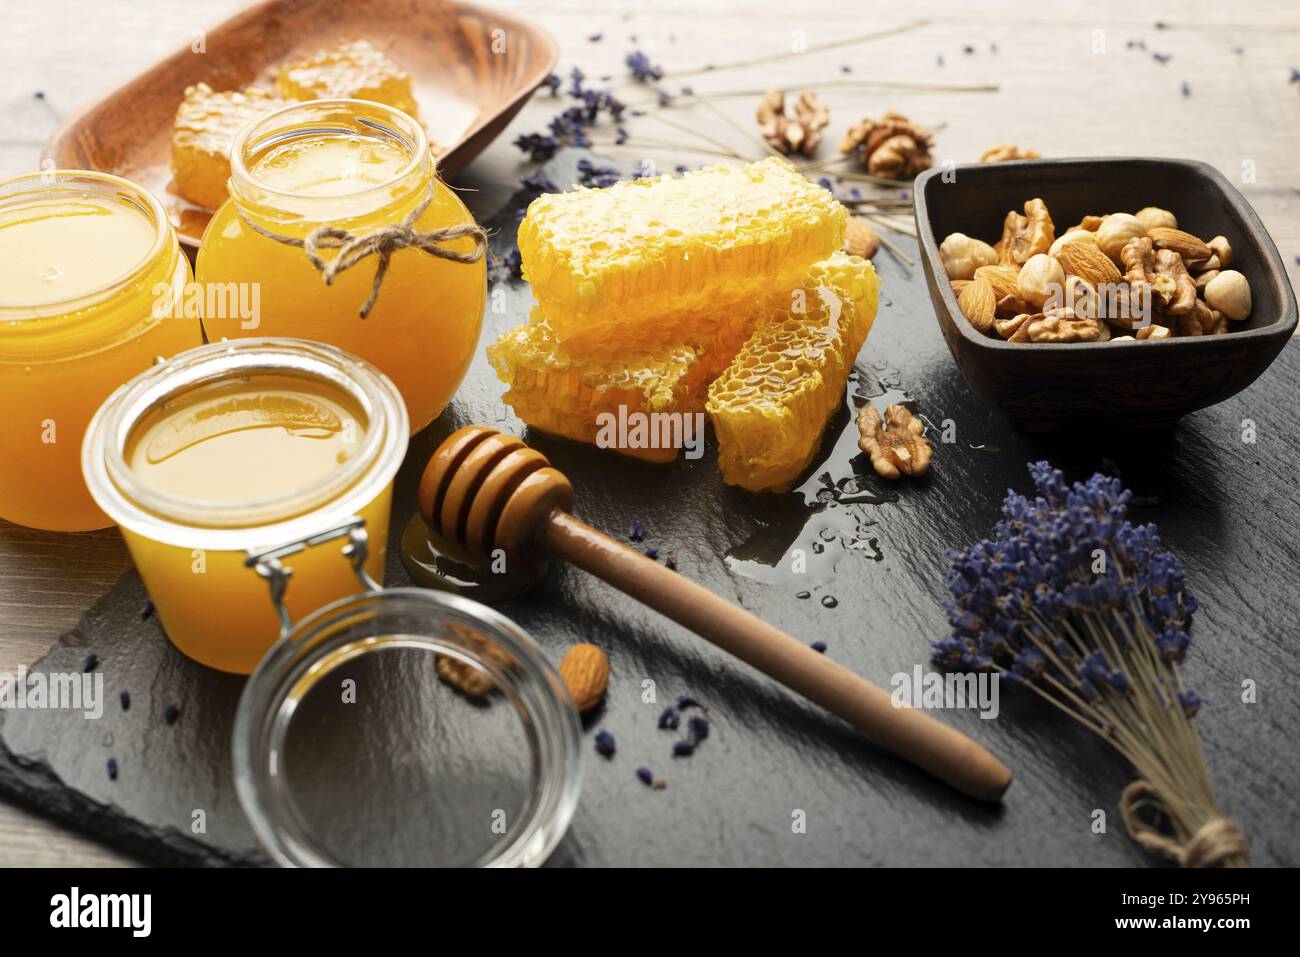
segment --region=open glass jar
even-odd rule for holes
[[[204,234],[195,269],[200,284],[250,283],[258,290],[258,317],[204,315],[204,327],[210,340],[255,335],[294,336],[334,344],[369,361],[395,381],[406,402],[411,429],[418,432],[444,409],[465,374],[479,341],[486,290],[486,266],[481,236],[464,204],[437,176],[424,131],[414,119],[388,106],[357,100],[317,100],[286,106],[246,126],[232,146],[230,198],[217,210]],[[364,248],[367,241],[394,229],[403,237],[388,253]],[[417,249],[413,236],[442,230],[460,233]],[[345,258],[351,264],[333,273]]]
[[[353,518],[363,518],[373,543],[368,573],[381,581],[393,478],[404,456],[409,431],[405,408],[393,383],[365,361],[329,345],[270,338],[216,343],[193,349],[155,366],[112,394],[92,419],[81,451],[86,482],[97,503],[119,526],[169,639],[189,657],[216,669],[248,675],[277,638],[281,627],[261,579],[245,565],[246,552],[299,540]],[[295,617],[356,591],[355,579],[343,564],[314,553],[303,557],[302,578],[285,602]]]
[[[232,743],[237,793],[256,834],[276,863],[292,866],[530,866],[542,863],[566,832],[582,784],[579,716],[563,682],[534,643],[512,622],[487,607],[458,596],[416,588],[380,589],[365,571],[369,543],[363,520],[356,519],[302,541],[248,556],[247,562],[270,584],[270,606],[303,582],[297,568],[316,552],[357,573],[361,592],[319,609],[295,625],[283,611],[284,633],[247,682],[236,715]]]
[[[200,323],[176,308],[192,275],[163,208],[153,195],[128,181],[104,173],[69,170],[29,175],[0,182],[0,518],[45,530],[80,531],[112,524],[88,492],[81,473],[80,448],[88,422],[109,394],[156,361],[202,343]]]

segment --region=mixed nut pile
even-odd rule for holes
[[[1222,334],[1251,314],[1251,291],[1245,276],[1230,268],[1234,253],[1223,235],[1206,241],[1179,229],[1175,215],[1167,210],[1147,206],[1134,214],[1118,212],[1103,216],[1089,215],[1058,237],[1046,204],[1038,197],[1025,202],[1023,214],[1012,210],[1006,215],[1001,238],[994,246],[957,232],[945,237],[939,253],[962,312],[979,332],[1015,342],[1080,342],[1125,341]]]

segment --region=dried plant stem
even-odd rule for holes
[[[729,145],[706,134],[700,132],[687,125],[667,118],[657,113],[646,113],[647,117],[652,118],[664,124],[696,137],[723,151],[728,155],[747,161],[751,158],[733,150]]]
[[[915,228],[909,223],[901,223],[895,218],[887,214],[869,213],[863,213],[864,217],[894,232],[916,238]]]
[[[748,162],[748,159],[730,150],[724,151],[706,147],[649,138],[630,138],[621,143],[611,140],[606,141],[592,140],[592,146],[603,149],[680,151],[696,153],[713,156],[735,161]]]
[[[766,65],[779,61],[824,51],[868,42],[912,31],[928,25],[930,20],[915,20],[900,26],[812,45],[801,51],[791,51],[775,54],[767,54],[726,63],[679,71],[666,71],[665,75],[678,79],[684,77],[761,65]]]
[[[1028,611],[1036,627],[1027,630],[1028,638],[1054,671],[1068,675],[1073,669],[1061,658],[1063,648],[1080,659],[1099,649],[1108,669],[1126,674],[1130,683],[1125,691],[1100,687],[1088,701],[1049,670],[1026,684],[1037,694],[1105,740],[1133,766],[1155,800],[1130,798],[1133,788],[1125,791],[1125,818],[1143,808],[1154,809],[1166,818],[1179,848],[1186,848],[1204,829],[1222,821],[1223,815],[1214,794],[1199,737],[1178,696],[1184,689],[1177,665],[1163,656],[1147,623],[1139,601],[1133,598],[1132,625],[1115,611],[1104,617],[1100,609],[1083,608],[1049,622],[1035,610]],[[1141,823],[1141,833],[1129,833],[1149,848],[1168,853],[1167,841]],[[1245,854],[1232,854],[1220,861],[1226,866],[1245,866]]]
[[[785,154],[726,114],[709,99],[697,93],[694,98],[699,103],[707,108],[725,122],[771,155],[784,157]]]
[[[910,267],[915,265],[914,260],[898,246],[886,237],[878,233],[877,237],[882,245],[893,255],[905,263]],[[874,218],[868,214],[864,214],[864,218],[871,220]]]

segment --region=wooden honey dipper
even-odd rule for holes
[[[548,551],[596,576],[689,629],[850,723],[867,737],[970,796],[985,801],[999,801],[1011,781],[1011,771],[982,746],[918,709],[895,707],[888,693],[794,638],[655,561],[582,523],[570,513],[574,490],[565,475],[550,466],[546,457],[514,437],[485,426],[468,426],[450,435],[435,451],[421,479],[417,503],[434,542],[451,556],[483,564],[499,548],[508,564],[539,561]]]

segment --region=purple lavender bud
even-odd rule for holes
[[[686,757],[690,756],[694,753],[696,746],[694,742],[689,740],[679,740],[673,743],[673,757]]]
[[[696,743],[704,740],[708,737],[710,728],[706,718],[699,716],[694,716],[690,718],[688,725],[688,731],[690,739]]]
[[[602,730],[595,737],[594,742],[595,750],[607,759],[613,758],[616,748],[614,736],[607,731]]]
[[[669,707],[664,710],[659,717],[657,726],[661,729],[676,730],[679,726],[680,720],[680,716],[676,709]]]
[[[636,776],[647,786],[653,786],[654,780],[652,772],[647,767],[640,767],[636,769]]]

